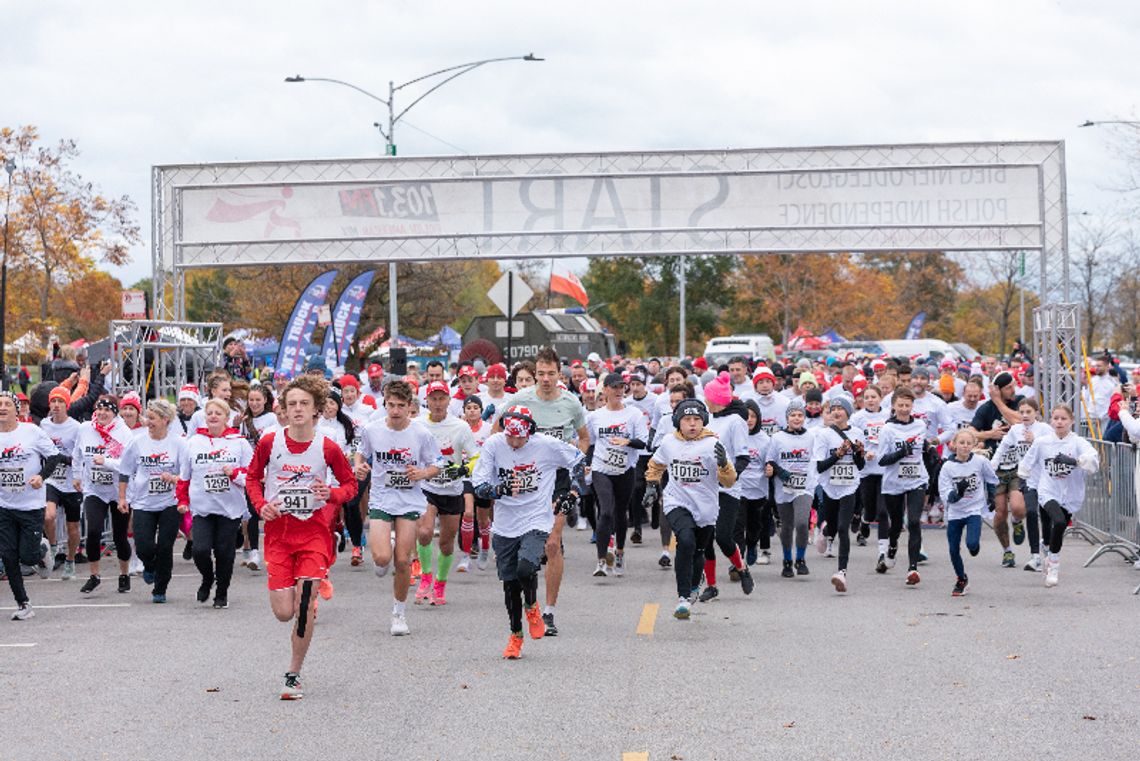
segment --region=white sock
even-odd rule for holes
[[[374,565],[374,572],[378,577],[383,578],[387,575],[390,569],[390,564],[382,565]]]
[[[880,539],[878,541],[879,553],[884,556],[887,554],[889,546],[889,539]]]
[[[405,614],[405,609],[406,603],[394,599],[393,611],[393,615],[401,616]]]
[[[553,615],[555,612],[555,607],[551,605],[546,605],[542,614],[547,615],[545,614]]]

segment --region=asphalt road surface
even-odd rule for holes
[[[951,599],[953,580],[942,531],[927,531],[928,561],[919,588],[905,588],[903,563],[884,577],[873,573],[874,549],[853,547],[849,594],[837,596],[828,581],[835,563],[809,551],[810,576],[781,580],[778,565],[753,568],[757,589],[748,599],[720,572],[721,599],[696,607],[690,622],[673,620],[673,573],[658,569],[655,543],[630,548],[627,576],[595,580],[589,532],[567,532],[568,571],[556,614],[561,635],[525,644],[521,661],[502,661],[508,622],[493,570],[451,576],[446,608],[408,606],[409,638],[388,635],[392,583],[375,578],[369,564],[352,570],[345,554],[334,570],[335,598],[321,604],[317,634],[303,673],[306,698],[296,703],[276,699],[288,661],[288,626],[275,621],[269,609],[264,576],[238,568],[228,611],[195,604],[197,573],[178,556],[167,605],[153,605],[140,578],[130,594],[117,594],[112,576],[89,598],[79,594],[80,581],[28,580],[37,618],[14,623],[6,588],[0,628],[0,759],[168,759],[564,759],[642,761],[773,758],[802,759],[1140,758],[1140,665],[1137,645],[1140,599],[1130,594],[1140,575],[1114,555],[1082,569],[1091,547],[1074,537],[1064,550],[1060,587],[1046,590],[1041,574],[999,568],[1000,552],[991,533],[984,534],[982,554],[966,562],[972,585],[966,598]]]

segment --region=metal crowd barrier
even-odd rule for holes
[[[1099,452],[1100,466],[1097,472],[1087,477],[1085,502],[1069,532],[1099,546],[1083,566],[1087,567],[1105,554],[1116,553],[1131,563],[1140,558],[1140,523],[1138,517],[1135,483],[1137,472],[1137,445],[1088,439]],[[1132,593],[1140,596],[1140,585]]]

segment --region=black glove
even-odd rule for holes
[[[716,458],[718,468],[722,468],[726,466],[728,462],[726,449],[719,441],[714,444],[714,451]]]
[[[1078,465],[1078,461],[1074,458],[1061,452],[1053,457],[1054,462],[1074,467]]]
[[[642,502],[643,508],[649,512],[653,507],[660,494],[660,484],[653,482],[647,482],[645,491]]]
[[[567,491],[557,496],[555,502],[555,507],[556,511],[568,516],[577,514],[578,500],[578,496],[571,491]]]

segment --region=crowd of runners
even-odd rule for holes
[[[300,376],[247,381],[220,370],[182,389],[174,401],[112,395],[103,389],[110,368],[69,368],[25,394],[0,394],[0,554],[21,622],[35,615],[23,578],[33,574],[75,581],[77,595],[91,595],[109,576],[124,595],[142,582],[155,604],[166,603],[178,539],[200,574],[196,603],[226,609],[236,565],[265,575],[273,615],[291,625],[292,657],[280,697],[301,698],[301,667],[314,634],[319,600],[334,596],[329,570],[341,555],[352,567],[367,565],[392,590],[391,635],[410,633],[406,604],[444,606],[451,573],[497,573],[510,630],[504,658],[520,658],[526,634],[535,639],[559,635],[555,614],[565,573],[607,578],[650,571],[627,562],[627,544],[660,543],[654,566],[676,576],[676,619],[723,594],[726,580],[749,596],[759,566],[779,566],[768,584],[811,574],[809,564],[827,569],[834,594],[848,593],[852,543],[878,548],[868,554],[883,582],[917,587],[928,554],[948,551],[954,574],[946,583],[952,596],[965,595],[970,584],[962,549],[977,557],[984,523],[993,528],[1001,556],[980,561],[1042,574],[1044,587],[1057,586],[1065,529],[1083,504],[1085,475],[1098,469],[1098,451],[1074,431],[1074,411],[1065,406],[1039,407],[1031,365],[888,357],[767,363],[739,357],[712,369],[701,359],[676,363],[600,358],[567,363],[547,348],[515,365],[449,367],[433,361],[397,379],[373,363],[358,374],[332,375],[318,358]],[[1090,384],[1125,431],[1140,433],[1133,386]],[[563,549],[567,530],[588,532],[597,558],[589,568],[565,568]],[[923,527],[944,522],[947,547],[940,550]],[[892,583],[905,529],[902,579]]]

